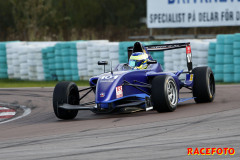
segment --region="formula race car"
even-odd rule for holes
[[[141,42],[136,42],[133,47],[128,47],[129,57],[137,53],[144,53],[140,56],[147,54],[148,56],[145,63],[146,68],[143,69],[133,68],[133,60],[127,64],[119,64],[109,72],[90,78],[89,82],[91,87],[79,90],[76,84],[72,82],[59,82],[55,87],[53,94],[53,107],[55,115],[60,119],[73,119],[77,116],[78,110],[90,110],[95,113],[110,113],[112,112],[130,108],[138,108],[142,110],[155,110],[159,112],[170,112],[174,111],[179,103],[192,99],[197,103],[213,102],[215,94],[215,82],[212,70],[207,66],[192,68],[192,56],[190,43],[182,43],[155,45],[143,46]],[[188,71],[178,70],[180,71],[164,72],[160,64],[155,60],[153,60],[149,52],[152,51],[160,51],[177,49],[180,48],[186,48],[186,61]],[[179,98],[179,92],[182,87],[189,89],[192,93],[192,96],[188,98]],[[93,91],[95,95],[95,101],[84,103],[81,100]],[[107,65],[108,61],[99,61],[97,65]],[[184,73],[186,76],[185,80],[180,80],[179,76]],[[86,92],[81,96],[79,95],[83,92]]]

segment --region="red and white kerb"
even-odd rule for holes
[[[7,119],[13,117],[16,113],[16,111],[15,110],[4,107],[0,107],[0,119]]]
[[[116,89],[116,98],[120,98],[123,97],[123,93],[122,86],[117,86]]]

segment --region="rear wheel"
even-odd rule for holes
[[[61,108],[59,108],[59,105],[65,104],[78,105],[79,105],[79,95],[78,88],[76,84],[72,82],[60,82],[55,86],[53,94],[53,107],[55,115],[60,119],[64,119],[65,120],[70,119],[74,119],[76,116],[78,112],[78,110],[69,110]]]
[[[155,77],[152,81],[151,100],[153,104],[154,110],[155,108],[158,112],[162,112],[166,111],[171,112],[175,110],[177,106],[178,100],[178,93],[177,86],[173,77],[166,75],[162,75]]]
[[[193,97],[197,97],[194,99],[196,103],[200,103],[211,102],[214,100],[215,94],[215,82],[213,73],[210,67],[198,67],[193,69],[194,78],[193,83]]]

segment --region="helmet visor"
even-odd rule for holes
[[[132,67],[138,67],[142,64],[143,60],[129,60],[129,66]]]

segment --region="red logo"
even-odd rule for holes
[[[123,96],[122,86],[118,86],[117,88],[116,86],[116,98],[124,97]]]
[[[104,97],[106,95],[103,93],[104,92],[100,93],[100,97]]]
[[[186,46],[186,54],[190,54],[191,52],[191,47],[190,46]]]

